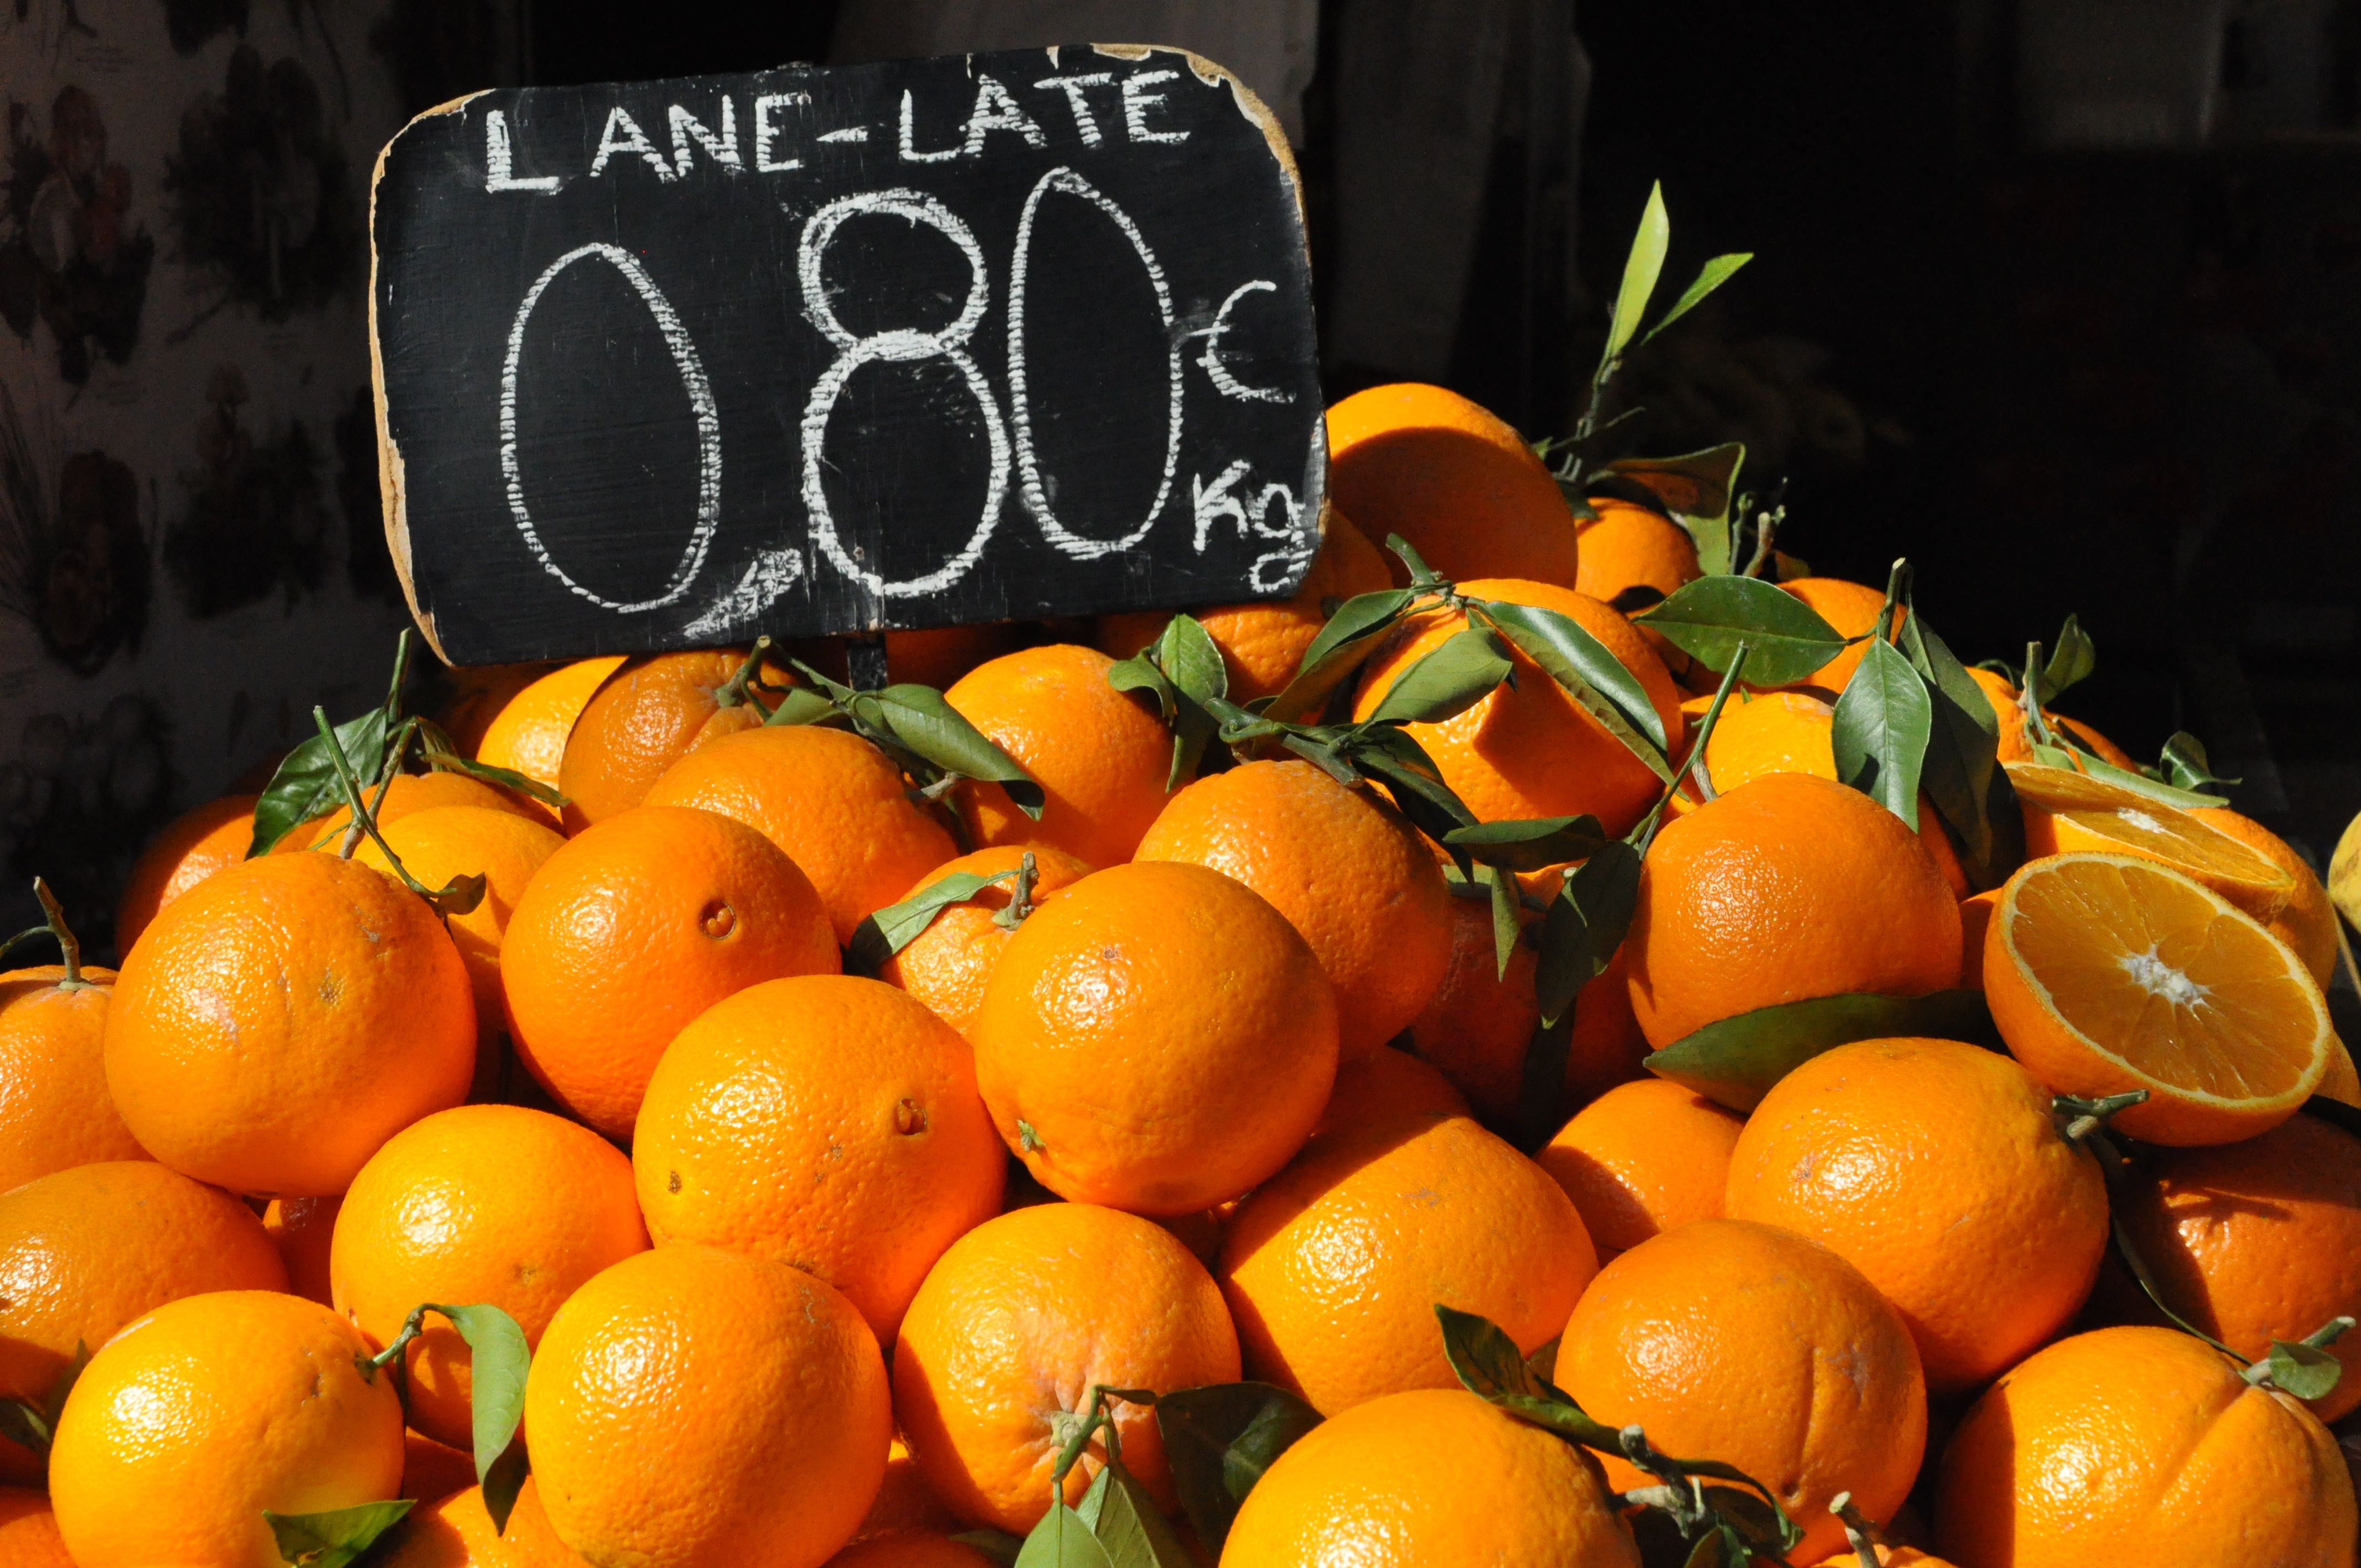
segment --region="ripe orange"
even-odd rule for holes
[[[1664,828],[1643,861],[1634,914],[1625,944],[1631,1004],[1649,1043],[1661,1049],[1708,1024],[1768,1005],[1849,992],[1917,994],[1957,984],[1960,949],[1959,905],[1923,844],[1898,817],[1860,792],[1806,773],[1776,773],[1730,790]]]
[[[657,779],[645,796],[649,805],[700,807],[737,819],[763,833],[805,873],[818,893],[840,945],[866,916],[895,901],[913,880],[957,852],[950,836],[932,817],[911,802],[901,770],[876,745],[845,729],[784,724],[727,735],[685,756]]]
[[[413,815],[431,810],[465,806],[513,815],[540,826],[550,822],[549,815],[535,802],[457,771],[397,775],[386,789],[383,805],[377,804],[378,791],[373,787],[365,792],[381,832]],[[290,853],[317,849],[340,853],[344,835],[351,820],[349,811],[341,805],[329,813],[302,825],[281,839],[272,852]]]
[[[1444,778],[1478,818],[1486,821],[1592,813],[1611,834],[1626,832],[1663,793],[1659,778],[1522,652],[1511,652],[1515,685],[1502,685],[1449,720],[1405,727],[1432,757]],[[1631,673],[1647,694],[1677,755],[1684,735],[1679,694],[1657,655],[1631,622],[1602,603],[1568,588],[1529,580],[1488,577],[1459,584],[1466,596],[1555,610],[1576,621]],[[1355,718],[1367,719],[1411,664],[1466,627],[1458,612],[1434,609],[1411,617],[1364,667],[1355,699]]]
[[[576,661],[538,677],[507,700],[489,719],[473,754],[477,761],[521,773],[556,790],[566,740],[580,713],[595,693],[625,662],[623,656],[602,656]]]
[[[2169,1328],[2117,1327],[2076,1335],[2046,1348],[2006,1374],[1970,1409],[1943,1456],[1937,1508],[1938,1545],[1962,1568],[2059,1568],[2101,1563],[2184,1568],[2266,1563],[2289,1568],[2350,1568],[2356,1543],[2356,1494],[2334,1437],[2293,1398],[2246,1384],[2233,1363],[2195,1338]]]
[[[263,1226],[285,1266],[290,1292],[328,1306],[333,1304],[330,1262],[335,1222],[341,1204],[341,1198],[272,1199],[263,1212]]]
[[[1646,1079],[1644,1061],[1652,1048],[1641,1029],[1633,1009],[1628,980],[1628,945],[1619,946],[1607,966],[1577,993],[1571,1020],[1568,1066],[1557,1112],[1565,1115],[1618,1085]]]
[[[1409,1028],[1411,1049],[1438,1069],[1479,1113],[1499,1122],[1513,1116],[1521,1097],[1524,1059],[1540,1014],[1535,992],[1536,951],[1522,941],[1513,948],[1506,973],[1499,969],[1489,896],[1464,896],[1455,892],[1449,899],[1451,946],[1443,977]],[[1470,886],[1469,893],[1487,894],[1481,886]]]
[[[1981,990],[1982,984],[1983,952],[1993,914],[1997,907],[2001,890],[1994,887],[1964,898],[1960,901],[1962,970],[1960,985]]]
[[[476,1479],[472,1454],[427,1437],[412,1429],[405,1431],[401,1497],[429,1502],[475,1488]]]
[[[1441,982],[1452,958],[1452,901],[1433,853],[1391,806],[1365,788],[1347,787],[1308,761],[1257,761],[1198,780],[1173,795],[1138,846],[1136,861],[1193,863],[1224,873],[1253,889],[1290,921],[1307,941],[1335,992],[1340,1054],[1348,1059],[1379,1047],[1416,1019]]]
[[[93,966],[80,970],[80,986],[67,988],[64,967],[47,965],[0,972],[0,1192],[55,1171],[88,1163],[148,1158],[115,1109],[105,1082],[102,1037],[115,972]]]
[[[1176,1238],[1147,1220],[1087,1203],[1049,1203],[1018,1210],[987,1221],[952,1244],[928,1276],[901,1326],[893,1358],[895,1415],[932,1494],[969,1523],[1023,1533],[1047,1511],[1057,1453],[1095,1387],[1170,1391],[1238,1378],[1237,1338],[1213,1278]],[[1169,1510],[1177,1502],[1152,1409],[1119,1402],[1113,1407],[1125,1466]],[[1066,1478],[1066,1501],[1076,1503],[1104,1458],[1104,1440],[1096,1440]]]
[[[2116,1197],[2116,1213],[2174,1311],[2251,1361],[2266,1355],[2273,1340],[2300,1340],[2339,1315],[2361,1316],[2361,1139],[2315,1116],[2299,1115],[2256,1137],[2219,1146],[2162,1150]],[[2310,1408],[2325,1423],[2361,1409],[2361,1376],[2349,1376]]]
[[[1339,400],[1327,411],[1330,499],[1376,543],[1397,533],[1412,545],[1434,571],[1451,579],[1511,576],[1566,586],[1575,582],[1578,546],[1571,510],[1548,468],[1512,428],[1485,409],[1442,388],[1414,382],[1371,388]],[[1397,565],[1396,581],[1408,581]]]
[[[1956,1568],[1950,1562],[1908,1546],[1891,1546],[1881,1542],[1874,1545],[1873,1552],[1879,1568]],[[1856,1551],[1848,1546],[1819,1563],[1817,1568],[1860,1568],[1861,1560]]]
[[[1201,866],[1142,862],[1098,872],[1075,883],[1018,927],[988,984],[973,1036],[977,1082],[1003,1138],[1044,1186],[1066,1198],[1157,1214],[1183,1214],[1235,1198],[1278,1170],[1303,1142],[1326,1102],[1337,1062],[1336,1003],[1313,951],[1281,915],[1246,886]]]
[[[681,1030],[657,1066],[635,1126],[631,1160],[640,1201],[657,1245],[699,1241],[789,1263],[842,1290],[884,1343],[889,1340],[930,1266],[958,1236],[999,1212],[1007,1157],[976,1091],[972,1051],[954,1030],[908,996],[880,981],[853,976],[809,975],[759,983],[717,1003]]]
[[[63,1546],[46,1492],[38,1489],[0,1486],[0,1560],[16,1568],[76,1568]]]
[[[921,934],[880,966],[879,978],[903,989],[965,1036],[972,1034],[985,987],[1015,928],[996,923],[1014,895],[1012,884],[1005,882],[985,887],[966,902],[942,908]],[[988,877],[1020,869],[1025,855],[1032,854],[1036,869],[1030,901],[1038,906],[1090,873],[1092,867],[1072,856],[1053,849],[1006,844],[982,850],[948,861],[917,878],[893,903],[909,900],[949,876],[962,873]]]
[[[1409,1114],[1423,1114],[1437,1117],[1469,1114],[1467,1102],[1439,1069],[1410,1053],[1388,1047],[1339,1065],[1334,1089],[1313,1135]]]
[[[2315,981],[2326,991],[2331,982],[2338,955],[2338,916],[2319,877],[2288,842],[2250,818],[2226,807],[2202,807],[2191,810],[2188,815],[2246,846],[2285,872],[2295,885],[2285,905],[2267,921],[2269,929],[2293,948]]]
[[[1047,801],[1038,822],[1020,812],[1000,784],[969,780],[953,798],[973,842],[980,847],[1014,843],[1051,846],[1099,868],[1125,862],[1165,803],[1172,743],[1160,719],[1138,698],[1116,690],[1105,678],[1115,661],[1098,651],[1071,644],[1052,644],[1018,651],[987,662],[964,675],[944,694],[949,705],[1005,751],[1041,786]]]
[[[1639,1568],[1640,1553],[1585,1452],[1539,1428],[1519,1421],[1463,1388],[1405,1391],[1365,1403],[1320,1425],[1285,1451],[1249,1492],[1225,1542],[1222,1561],[1235,1568],[1294,1568],[1300,1564],[1350,1563],[1355,1568],[1424,1568],[1431,1564],[1548,1564],[1554,1568]]]
[[[1228,699],[1240,705],[1280,692],[1296,674],[1301,659],[1336,604],[1361,594],[1383,591],[1391,585],[1385,555],[1340,512],[1329,510],[1323,542],[1296,593],[1285,599],[1224,606],[1192,612],[1225,659]],[[1128,658],[1159,640],[1170,618],[1163,612],[1126,612],[1100,619],[1094,645],[1116,660]]]
[[[956,1517],[932,1495],[903,1440],[896,1434],[890,1446],[884,1478],[856,1535],[856,1541],[875,1534],[955,1531],[961,1528]]]
[[[1572,1118],[1534,1157],[1573,1201],[1603,1261],[1660,1234],[1697,1221],[1721,1217],[1730,1155],[1746,1120],[1681,1085],[1652,1077],[1612,1088]]]
[[[1852,1266],[1821,1246],[1772,1227],[1710,1218],[1664,1233],[1623,1254],[1602,1270],[1567,1322],[1555,1378],[1587,1413],[1613,1427],[1638,1422],[1658,1453],[1730,1463],[1770,1488],[1805,1535],[1793,1558],[1813,1562],[1845,1544],[1844,1530],[1827,1505],[1843,1490],[1872,1522],[1885,1520],[1904,1502],[1918,1468],[1927,1428],[1924,1380],[1908,1329]],[[1605,1460],[1606,1478],[1619,1492],[1653,1481],[1620,1458]]]
[[[459,876],[482,875],[488,880],[484,898],[473,910],[447,917],[445,925],[467,969],[475,1008],[479,1048],[494,1040],[506,1027],[500,963],[501,943],[510,916],[534,872],[566,840],[551,827],[514,813],[473,806],[451,806],[416,812],[381,828],[385,841],[412,876],[428,888],[441,888]],[[364,840],[353,859],[391,874],[391,862],[373,840]]]
[[[324,1512],[393,1497],[403,1461],[402,1410],[393,1376],[367,1367],[368,1348],[353,1328],[330,1310],[291,1295],[229,1289],[169,1302],[135,1321],[96,1353],[68,1399],[51,1453],[49,1488],[59,1530],[78,1568],[153,1568],[165,1563],[263,1565],[278,1555],[263,1511],[296,1514]]]
[[[569,834],[642,804],[650,787],[677,759],[722,736],[763,725],[766,710],[752,697],[724,702],[730,685],[746,663],[748,652],[741,649],[669,652],[631,659],[603,681],[578,711],[566,741],[556,787],[571,801],[563,813]],[[785,684],[788,678],[765,663],[761,676],[773,685]]]
[[[2015,764],[2007,769],[2023,811],[2027,854],[2035,859],[2064,853],[2130,854],[2159,861],[2202,883],[2259,921],[2278,919],[2297,890],[2293,877],[2269,857],[2189,814],[2112,783],[2063,769],[2036,764]]]
[[[849,1540],[880,1485],[891,1434],[892,1413],[884,1367],[873,1337],[849,1301],[830,1286],[787,1266],[707,1246],[683,1244],[636,1255],[609,1268],[580,1288],[549,1323],[528,1378],[524,1416],[543,1505],[556,1536],[590,1562],[648,1568],[815,1568]]]
[[[2335,1040],[2322,993],[2291,949],[2221,896],[2157,861],[2127,856],[2073,854],[2028,862],[2004,885],[1984,951],[1984,988],[1995,1024],[2013,1055],[2049,1089],[2086,1098],[2146,1088],[2151,1098],[2117,1114],[2114,1124],[2139,1139],[2171,1145],[2215,1144],[2253,1136],[2289,1118],[2323,1080]]]
[[[1778,587],[1817,612],[1838,633],[1848,638],[1864,638],[1874,630],[1883,611],[1885,595],[1883,589],[1838,578],[1805,576],[1781,582]],[[1808,685],[1840,693],[1865,655],[1866,641],[1854,641],[1797,685]],[[1905,612],[1897,610],[1897,624]]]
[[[1981,1385],[2051,1338],[2074,1316],[2090,1291],[2108,1240],[2108,1198],[2096,1158],[2061,1135],[2046,1090],[2010,1058],[1955,1041],[1900,1037],[1845,1044],[1801,1065],[1774,1085],[1747,1122],[1729,1165],[1728,1215],[1778,1227],[1824,1245],[1854,1266],[1892,1303],[1913,1332],[1929,1387],[1940,1394]]]
[[[134,864],[117,905],[115,930],[116,954],[127,953],[148,924],[161,908],[200,881],[244,859],[253,835],[252,817],[258,797],[253,795],[228,795],[194,807],[168,824],[148,845]]]
[[[494,1304],[516,1321],[530,1346],[537,1343],[559,1307],[586,1279],[648,1245],[625,1156],[585,1127],[522,1106],[461,1106],[423,1119],[390,1138],[363,1168],[345,1197],[335,1225],[330,1266],[334,1300],[377,1352],[393,1342],[411,1310],[426,1302]],[[407,1352],[410,1424],[436,1441],[471,1447],[472,1360],[456,1327],[432,1313]]]
[[[1659,513],[1631,502],[1606,497],[1593,497],[1588,503],[1598,516],[1576,521],[1580,556],[1574,587],[1603,603],[1631,588],[1645,588],[1665,598],[1701,575],[1696,546],[1686,530]]]
[[[80,1344],[95,1351],[128,1321],[167,1302],[207,1291],[285,1289],[287,1275],[260,1224],[247,1207],[226,1195],[148,1160],[82,1165],[39,1178],[0,1194],[0,1397],[42,1405]],[[38,1463],[25,1448],[0,1437],[0,1478],[26,1480],[38,1474]]]
[[[104,1047],[108,1086],[126,1124],[145,1148],[176,1170],[241,1191],[288,1197],[339,1194],[375,1148],[400,1128],[465,1096],[474,1064],[476,1026],[466,966],[430,906],[379,872],[324,853],[258,858],[215,874],[164,909],[125,960],[107,1014]]]
[[[628,1137],[655,1062],[675,1034],[705,1008],[750,984],[794,974],[838,972],[840,962],[829,917],[808,879],[754,828],[716,813],[677,806],[642,806],[602,821],[567,842],[544,863],[513,909],[502,944],[501,977],[511,1030],[520,1058],[561,1103],[610,1138]]]
[[[1410,1113],[1339,1129],[1312,1142],[1295,1161],[1246,1199],[1226,1231],[1217,1272],[1238,1330],[1249,1375],[1296,1391],[1327,1415],[1402,1389],[1455,1387],[1433,1310],[1437,1302],[1494,1320],[1528,1354],[1555,1334],[1597,1268],[1593,1247],[1573,1203],[1538,1166],[1466,1117]]]
[[[382,1561],[382,1568],[588,1568],[583,1560],[555,1535],[542,1504],[538,1480],[529,1474],[513,1502],[504,1530],[495,1530],[479,1487],[470,1485],[410,1514],[398,1528],[401,1533],[392,1553]]]
[[[827,1568],[991,1568],[994,1560],[972,1547],[934,1531],[896,1531],[869,1538],[849,1547],[829,1560]]]

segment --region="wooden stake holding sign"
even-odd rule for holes
[[[752,637],[838,634],[1285,597],[1300,584],[1320,539],[1325,447],[1301,217],[1293,166],[1268,109],[1217,66],[1172,49],[1090,46],[651,83],[481,93],[416,118],[380,155],[373,194],[372,331],[388,539],[419,625],[447,663],[477,663],[741,643]]]

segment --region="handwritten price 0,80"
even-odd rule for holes
[[[963,578],[982,555],[998,525],[1014,466],[1024,504],[1049,543],[1069,557],[1088,561],[1130,550],[1149,532],[1171,497],[1182,443],[1184,345],[1191,335],[1204,339],[1198,363],[1222,395],[1240,400],[1284,402],[1290,394],[1241,382],[1220,357],[1221,339],[1243,298],[1277,288],[1269,280],[1250,280],[1232,291],[1202,333],[1179,334],[1167,275],[1131,216],[1079,173],[1062,165],[1041,176],[1025,200],[1015,243],[1007,314],[1008,416],[968,347],[990,304],[986,258],[971,228],[936,197],[908,188],[861,192],[828,203],[807,220],[798,248],[798,281],[805,315],[839,352],[813,386],[801,420],[802,492],[816,544],[838,570],[880,598],[935,594]],[[616,245],[593,242],[570,250],[550,264],[525,292],[509,334],[500,391],[500,460],[511,512],[526,544],[539,564],[575,594],[610,611],[633,615],[681,603],[702,569],[719,521],[722,467],[720,421],[702,361],[678,314],[640,259]],[[661,593],[633,601],[604,597],[569,575],[553,556],[531,514],[518,450],[518,382],[528,325],[540,297],[569,266],[592,258],[614,267],[644,302],[675,360],[697,430],[698,472],[696,515],[684,553]],[[1040,203],[1052,193],[1087,201],[1118,227],[1137,256],[1153,288],[1168,352],[1167,433],[1156,498],[1135,527],[1113,539],[1077,532],[1052,508],[1035,446],[1024,328],[1032,236]],[[831,414],[852,374],[870,363],[906,364],[939,358],[960,373],[975,402],[990,455],[986,491],[975,528],[955,554],[926,575],[892,581],[861,564],[844,545],[823,481],[824,444]],[[822,281],[827,248],[846,222],[868,215],[897,217],[935,229],[955,245],[969,264],[970,286],[956,319],[935,331],[903,327],[858,335],[839,321]],[[1202,554],[1217,523],[1280,545],[1257,557],[1250,573],[1257,589],[1276,588],[1308,550],[1300,499],[1290,487],[1276,481],[1242,494],[1246,465],[1234,462],[1213,479],[1192,477],[1193,545]],[[736,587],[688,626],[689,632],[721,635],[777,598],[803,574],[804,557],[792,548],[762,551]]]

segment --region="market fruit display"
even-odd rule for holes
[[[702,649],[508,671],[464,726],[410,712],[402,660],[383,707],[317,727],[260,792],[203,806],[157,836],[124,902],[116,968],[88,964],[53,900],[0,985],[0,1563],[34,1568],[1189,1568],[1822,1564],[2351,1568],[2361,1387],[2337,1360],[2361,1305],[2361,1088],[2323,988],[2347,982],[2357,839],[2328,870],[2246,815],[2184,734],[2150,767],[2057,709],[2096,655],[2081,630],[1970,669],[1936,632],[1962,585],[1807,575],[1788,553],[1808,523],[1745,492],[1739,450],[1605,462],[1597,415],[1543,450],[1455,392],[1400,385],[1361,391],[1331,411],[1332,515],[1301,589],[1269,602],[903,637],[897,685],[855,691],[841,645]]]

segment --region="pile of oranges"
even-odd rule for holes
[[[119,972],[87,966],[53,912],[64,962],[0,975],[0,1562],[11,1568],[877,1568],[1732,1564],[2352,1566],[2356,1496],[2333,1426],[2361,1405],[2331,1347],[2361,1310],[2361,1085],[2323,1000],[2344,942],[2328,893],[2291,848],[2214,800],[2197,763],[2151,770],[2048,707],[2079,652],[1961,672],[1904,590],[1790,574],[1758,518],[1752,566],[1703,535],[1693,494],[1571,488],[1495,417],[1435,388],[1365,391],[1330,411],[1334,513],[1302,589],[1283,602],[896,640],[888,659],[942,683],[849,694],[815,647],[599,659],[502,679],[445,729],[385,709],[291,756],[269,791],[200,806],[150,847],[121,905]]]

